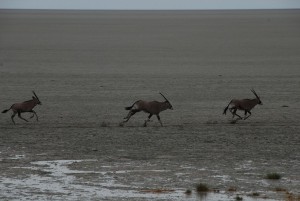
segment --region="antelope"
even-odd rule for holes
[[[254,99],[244,99],[240,100],[234,99],[229,102],[228,106],[224,109],[223,114],[226,115],[226,113],[229,107],[229,110],[232,114],[233,115],[232,119],[235,116],[239,117],[239,119],[244,119],[244,120],[248,119],[251,115],[251,109],[253,109],[257,104],[262,105],[263,105],[259,97],[255,91],[253,90],[255,89],[251,89],[252,93],[257,97]],[[240,110],[244,111],[245,116],[242,118],[240,115],[236,114],[237,109],[238,110]],[[229,105],[233,105],[232,106],[230,109],[229,106]],[[248,117],[247,114],[247,113],[249,113]]]
[[[15,124],[14,118],[17,113],[18,113],[18,117],[23,120],[27,122],[29,121],[27,120],[21,116],[21,113],[28,112],[33,113],[31,117],[29,118],[33,118],[35,114],[36,118],[37,122],[38,121],[38,117],[36,113],[33,109],[37,104],[41,105],[41,103],[39,99],[34,91],[32,91],[34,95],[31,100],[25,101],[21,103],[17,103],[13,104],[10,108],[2,111],[2,113],[6,113],[7,112],[11,109],[13,112],[12,116],[11,117],[12,122]]]
[[[126,121],[127,123],[131,117],[136,113],[142,111],[146,112],[144,113],[149,113],[148,119],[144,121],[144,127],[148,126],[147,125],[147,122],[149,122],[151,117],[155,114],[157,118],[161,125],[162,126],[163,126],[162,122],[160,118],[159,113],[165,110],[169,109],[173,110],[173,108],[171,104],[165,96],[161,93],[159,94],[166,100],[163,102],[153,101],[147,102],[149,101],[139,100],[133,103],[133,105],[128,107],[125,107],[126,110],[130,110],[129,111],[128,115],[124,118],[123,125]]]

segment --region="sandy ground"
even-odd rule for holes
[[[0,115],[0,200],[205,200],[233,200],[238,195],[247,200],[299,200],[300,192],[300,143],[299,132],[300,43],[299,10],[267,11],[179,11],[175,12],[159,11],[155,12],[111,11],[94,12],[56,11],[6,11],[0,10],[0,89],[1,111],[8,108],[14,103],[29,100],[34,89],[43,103],[34,109],[39,116],[39,123],[32,119],[27,123],[15,117],[16,125],[12,124],[9,113]],[[148,114],[138,113],[124,127],[118,126],[128,112],[123,109],[139,99],[163,101],[158,92],[165,93],[175,109],[161,112],[163,127],[153,118],[148,127],[142,126]],[[230,115],[222,115],[223,110],[232,98],[254,98],[250,88],[256,89],[264,105],[255,107],[249,119],[232,124]],[[200,183],[207,184],[212,191],[204,195],[197,194],[194,187]],[[273,181],[265,179],[266,174],[273,172],[281,174],[283,179]],[[190,196],[183,193],[189,189],[193,191]]]

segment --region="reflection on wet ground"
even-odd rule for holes
[[[58,160],[54,161],[40,161],[32,162],[31,166],[21,167],[12,167],[20,170],[24,169],[31,170],[32,174],[22,179],[1,177],[1,197],[13,200],[23,200],[21,195],[25,195],[24,200],[27,200],[26,196],[36,200],[44,200],[50,198],[56,200],[72,200],[80,198],[89,200],[98,199],[116,200],[124,198],[132,200],[188,200],[192,201],[195,200],[206,201],[213,200],[228,201],[232,200],[261,201],[269,201],[285,199],[289,194],[286,192],[240,192],[232,188],[226,191],[213,189],[208,192],[197,192],[193,189],[187,193],[187,189],[177,189],[157,188],[153,189],[141,188],[137,182],[136,187],[132,181],[124,183],[117,178],[124,177],[128,174],[143,172],[151,175],[151,172],[161,172],[169,170],[144,169],[132,170],[121,169],[114,171],[112,166],[102,166],[103,171],[99,171],[81,170],[88,168],[81,163],[89,164],[98,162],[95,160]],[[74,164],[78,167],[82,167],[78,170],[69,168]],[[90,180],[90,175],[97,179]],[[228,177],[219,175],[218,177],[226,178]],[[276,196],[276,199],[268,198]],[[86,180],[85,177],[86,175],[89,175]],[[182,174],[178,171],[177,175]]]

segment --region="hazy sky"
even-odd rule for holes
[[[300,0],[0,0],[0,8],[6,8],[11,9],[15,8],[28,9],[134,9],[175,9],[269,9],[292,8],[300,8]]]

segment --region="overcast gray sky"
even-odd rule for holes
[[[133,9],[131,10],[140,9],[144,9],[148,10],[157,9],[214,9],[271,9],[300,8],[300,0],[0,0],[0,8],[12,9],[16,8],[21,9],[104,9]]]

